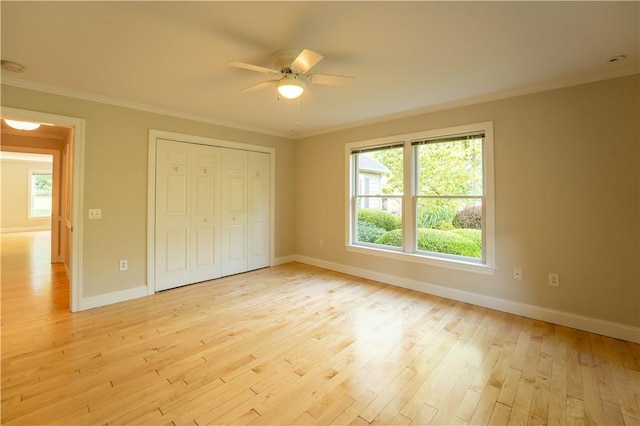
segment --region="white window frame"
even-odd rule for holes
[[[495,268],[495,213],[494,150],[493,121],[478,123],[419,132],[345,144],[346,195],[345,246],[347,251],[440,267],[488,275],[493,275]],[[483,183],[484,187],[483,216],[483,260],[461,259],[414,251],[416,234],[416,181],[416,164],[412,142],[421,139],[432,139],[471,133],[482,131],[485,135],[483,145]],[[355,242],[354,230],[356,225],[354,187],[357,181],[354,177],[354,170],[351,153],[354,149],[380,146],[404,142],[404,166],[403,226],[404,246],[399,250],[376,245],[375,247]]]
[[[46,169],[29,169],[28,172],[28,220],[44,219],[51,218],[51,214],[46,216],[37,216],[33,214],[33,207],[34,209],[33,201],[33,197],[34,197],[32,180],[34,175],[53,175],[53,171]],[[53,192],[52,195],[53,198]],[[52,206],[53,209],[53,203]]]

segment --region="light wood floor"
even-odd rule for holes
[[[435,297],[294,263],[163,292],[154,296],[73,314],[68,313],[68,286],[61,268],[45,264],[28,250],[43,236],[35,232],[31,241],[3,234],[2,257],[2,424],[155,424],[421,424],[640,424],[640,345]]]

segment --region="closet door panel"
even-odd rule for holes
[[[191,189],[192,193],[192,202],[191,227],[192,237],[191,282],[197,282],[220,277],[220,256],[219,252],[220,242],[220,223],[220,188],[221,161],[219,148],[206,146],[191,145],[191,158],[193,181]]]
[[[249,225],[248,230],[248,245],[249,249],[248,260],[248,270],[252,270],[269,266],[270,256],[269,248],[270,234],[269,236],[270,211],[269,207],[270,197],[270,155],[265,153],[249,152],[248,157],[249,170],[247,174],[248,178],[248,221]]]
[[[247,151],[228,149],[222,149],[222,183],[222,247],[222,263],[221,267],[223,276],[247,271]]]
[[[187,284],[190,278],[189,266],[190,250],[190,174],[188,145],[175,142],[160,140],[157,144],[156,199],[156,289],[161,290]]]

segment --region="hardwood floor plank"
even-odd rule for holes
[[[358,418],[363,409],[369,405],[377,396],[376,394],[366,389],[356,400],[354,397],[354,402],[335,418],[329,422],[333,425],[345,425],[350,424]]]
[[[427,399],[433,402],[429,404],[438,408],[438,413],[432,421],[438,424],[468,423],[470,419],[470,413],[473,413],[473,410],[465,410],[460,407],[466,402],[464,398],[470,385],[478,370],[475,366],[468,364],[458,370],[456,375],[451,379],[456,381],[449,391],[440,402],[433,399]]]
[[[550,426],[554,425],[557,426],[562,426],[568,424],[567,419],[567,403],[566,398],[564,394],[558,395],[551,393],[549,400],[549,407],[547,417],[547,424]]]
[[[510,407],[513,407],[514,401],[517,393],[521,378],[521,371],[513,368],[509,368],[504,382],[500,389],[500,393],[498,397],[498,402]]]
[[[535,388],[533,383],[524,379],[520,379],[518,385],[509,420],[509,425],[520,425],[527,424],[529,419],[529,412],[532,402]]]
[[[587,424],[585,412],[584,402],[580,399],[570,396],[567,399],[567,424],[572,425],[585,425]]]
[[[490,425],[507,425],[511,412],[511,408],[498,402],[495,405],[488,423]]]
[[[486,394],[479,393],[470,389],[469,388],[453,413],[454,418],[454,422],[459,422],[463,424],[469,424],[474,423],[472,419],[475,413],[478,412],[478,406],[482,398]],[[492,397],[488,391],[486,395],[489,399]],[[491,404],[495,403],[495,399]],[[477,424],[480,422],[474,422]],[[495,395],[497,398],[497,393]]]
[[[468,423],[473,424],[486,424],[490,423],[494,411],[497,404],[497,399],[501,389],[491,386],[487,386],[479,395],[479,399],[477,404]]]

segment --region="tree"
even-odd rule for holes
[[[483,194],[482,145],[482,139],[463,140],[428,143],[417,145],[418,166],[418,174],[417,191],[418,195],[438,197],[443,196],[478,196]],[[475,202],[475,198],[463,199],[435,198],[418,200],[418,217],[419,227],[434,227],[442,221],[452,221],[457,211]],[[403,148],[395,148],[376,151],[372,152],[373,157],[389,168],[383,193],[390,194],[403,193]]]
[[[382,189],[383,194],[400,194],[404,193],[403,186],[403,148],[394,148],[392,149],[386,149],[372,152],[372,156],[377,160],[386,166],[389,170],[385,177],[385,184]]]
[[[38,192],[49,193],[52,189],[52,174],[35,174],[34,176],[35,180],[34,184],[35,188]]]

